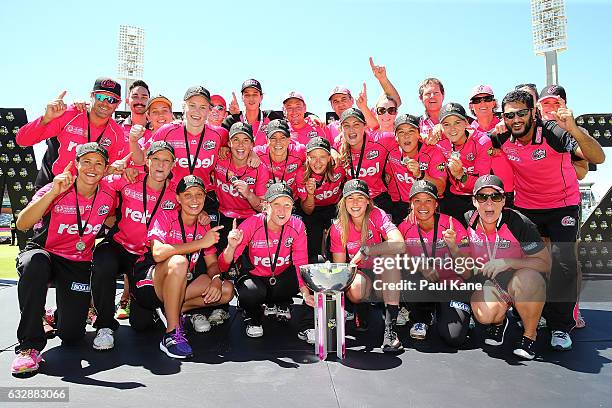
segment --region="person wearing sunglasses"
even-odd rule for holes
[[[221,126],[224,120],[227,116],[227,105],[225,99],[221,95],[215,94],[211,96],[211,108],[210,113],[207,119],[207,123],[214,126]]]
[[[488,138],[487,132],[492,131],[501,120],[495,114],[498,105],[492,87],[488,85],[478,85],[472,89],[470,100],[469,108],[476,119],[469,125],[477,131],[477,136],[483,138]],[[501,178],[504,183],[506,194],[506,205],[511,208],[513,204],[514,188],[514,180],[511,167],[505,154],[498,149],[492,148],[490,154],[492,159],[491,163],[492,173]]]
[[[444,191],[446,184],[446,160],[439,148],[435,145],[427,145],[422,142],[419,131],[419,118],[408,114],[404,114],[397,117],[394,124],[395,143],[390,149],[385,170],[388,181],[388,191],[392,201],[391,213],[393,221],[397,226],[410,213],[410,191],[416,181],[425,179],[436,185],[437,191]]]
[[[549,300],[543,313],[552,332],[551,347],[557,350],[568,350],[573,346],[569,333],[575,325],[573,313],[577,297],[577,263],[575,245],[579,228],[580,194],[576,173],[571,163],[571,154],[598,165],[604,161],[605,154],[597,141],[579,129],[575,121],[571,110],[561,106],[553,115],[556,120],[552,121],[533,120],[533,97],[525,91],[513,91],[506,95],[502,102],[503,119],[509,132],[492,136],[493,146],[502,149],[510,160],[515,177],[515,207],[537,225],[541,235],[549,240],[558,250],[551,272]]]
[[[77,146],[90,142],[97,142],[108,151],[110,166],[106,169],[109,174],[122,171],[125,167],[124,157],[130,152],[130,145],[126,142],[122,128],[114,121],[112,117],[121,100],[121,85],[110,78],[100,77],[95,81],[91,94],[91,101],[89,109],[81,110],[76,105],[68,105],[63,101],[67,91],[62,91],[56,99],[47,104],[44,115],[20,128],[16,136],[16,143],[22,146],[31,146],[44,140],[49,140],[57,154],[44,155],[49,160],[41,166],[41,173],[37,179],[37,185],[45,185],[52,181],[54,176],[62,173],[67,164],[75,159]]]
[[[295,91],[291,91],[284,96],[283,101],[283,111],[290,130],[291,140],[299,143],[305,145],[314,137],[327,137],[326,129],[316,122],[312,116],[307,115],[307,108],[303,95]]]
[[[471,272],[458,265],[465,265],[462,259],[469,253],[467,232],[458,220],[438,212],[438,190],[434,184],[426,180],[419,180],[412,185],[409,196],[411,213],[398,227],[406,243],[406,253],[413,257],[423,257],[434,265],[421,265],[414,276],[418,283],[422,278],[432,283],[444,283],[451,282],[459,284],[470,278]],[[414,297],[406,299],[409,303],[410,319],[413,323],[410,332],[411,339],[422,340],[426,338],[429,325],[434,321],[436,330],[445,343],[452,347],[458,347],[465,342],[468,333],[471,311],[468,302],[452,290],[447,291],[449,299],[442,300],[441,291],[431,291],[423,289],[418,295],[422,300],[416,303]],[[456,268],[449,264],[446,260],[451,258],[455,260]],[[440,268],[435,266],[435,261],[445,259]],[[435,312],[436,318],[432,319]]]
[[[441,212],[463,222],[463,214],[467,211],[473,209],[471,197],[473,186],[479,176],[490,173],[491,169],[491,139],[479,137],[477,131],[469,126],[465,110],[459,103],[448,103],[443,106],[439,113],[439,118],[445,137],[439,141],[437,145],[440,149],[447,161],[446,169],[450,188],[441,201]]]
[[[488,325],[485,344],[496,347],[502,345],[509,322],[506,313],[510,305],[518,312],[523,323],[523,335],[513,349],[514,354],[529,361],[535,357],[535,345],[538,323],[543,309],[546,296],[547,277],[550,272],[551,264],[550,253],[543,241],[535,225],[524,215],[512,209],[504,208],[505,198],[503,183],[500,178],[494,175],[486,175],[479,178],[474,186],[474,205],[477,209],[464,215],[468,223],[468,236],[471,244],[472,258],[481,260],[482,268],[475,270],[476,278],[483,284],[483,288],[472,293],[471,304],[475,319],[482,324]]]

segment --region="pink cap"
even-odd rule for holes
[[[350,90],[348,88],[341,86],[337,86],[333,88],[330,93],[328,99],[329,100],[331,99],[333,95],[338,94],[344,94],[350,96],[348,97],[352,97]]]
[[[212,104],[215,105],[222,105],[226,110],[227,106],[225,99],[220,95],[216,94],[214,95],[212,95],[210,99]]]
[[[292,91],[290,92],[284,96],[283,100],[283,104],[288,100],[293,98],[298,99],[305,103],[304,97],[299,93],[295,91]]]
[[[489,85],[479,85],[475,87],[472,90],[470,98],[471,99],[475,96],[479,94],[486,94],[494,96],[493,88]]]

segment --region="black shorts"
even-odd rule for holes
[[[516,207],[516,209],[531,220],[537,226],[541,236],[550,238],[552,243],[565,242],[576,242],[580,226],[580,206],[568,206],[566,207],[551,209],[527,209]]]

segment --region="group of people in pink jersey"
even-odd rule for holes
[[[143,331],[161,320],[166,328],[158,347],[171,358],[184,359],[194,355],[188,337],[224,323],[230,317],[228,303],[236,296],[248,337],[263,337],[266,318],[291,319],[293,299],[301,296],[305,308],[314,306],[313,294],[302,279],[299,267],[325,259],[357,266],[357,274],[347,291],[347,320],[353,320],[357,331],[366,331],[375,301],[384,306],[383,352],[404,350],[397,327],[410,323],[410,337],[418,341],[437,334],[451,347],[460,347],[468,337],[471,320],[486,325],[485,344],[494,347],[503,344],[511,309],[524,331],[513,352],[520,358],[534,359],[537,331],[545,316],[553,350],[571,349],[571,331],[580,321],[577,305],[579,278],[575,248],[579,226],[580,197],[578,183],[591,163],[603,163],[605,154],[597,142],[576,125],[562,86],[547,86],[539,94],[532,84],[520,85],[504,96],[500,106],[490,85],[477,85],[470,93],[468,111],[459,102],[444,103],[444,87],[437,78],[426,78],[417,89],[425,110],[424,115],[400,114],[401,98],[382,67],[369,62],[383,95],[370,107],[364,86],[356,100],[348,88],[337,85],[328,96],[337,119],[326,123],[308,111],[304,95],[292,90],[282,100],[282,110],[261,110],[263,86],[253,78],[242,83],[242,110],[235,94],[228,105],[222,95],[213,95],[203,86],[191,86],[184,94],[181,120],[174,119],[172,102],[162,95],[152,97],[145,81],[135,81],[127,93],[131,116],[119,123],[112,118],[121,101],[121,85],[109,77],[96,79],[88,102],[64,103],[65,91],[47,105],[44,115],[19,129],[17,143],[25,146],[52,139],[57,147],[46,152],[37,193],[17,219],[17,229],[35,231],[17,260],[20,319],[12,374],[37,372],[47,340],[45,304],[49,283],[54,282],[57,307],[52,320],[56,333],[66,345],[83,340],[89,308],[96,311],[94,350],[113,350],[119,317],[128,317],[132,328]],[[484,261],[479,268],[434,267],[426,263],[411,272],[394,266],[379,274],[374,272],[375,260],[399,255],[459,261],[478,257]],[[404,280],[424,280],[432,284],[418,293],[377,288],[376,280],[388,284]],[[476,291],[438,293],[434,288],[442,282],[469,282],[481,284]],[[303,313],[297,337],[314,344],[313,311]],[[120,305],[115,305],[117,277],[126,275]]]

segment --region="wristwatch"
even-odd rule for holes
[[[364,259],[368,259],[369,257],[370,252],[370,248],[368,246],[364,245],[363,244],[360,248],[359,252],[363,255]]]

